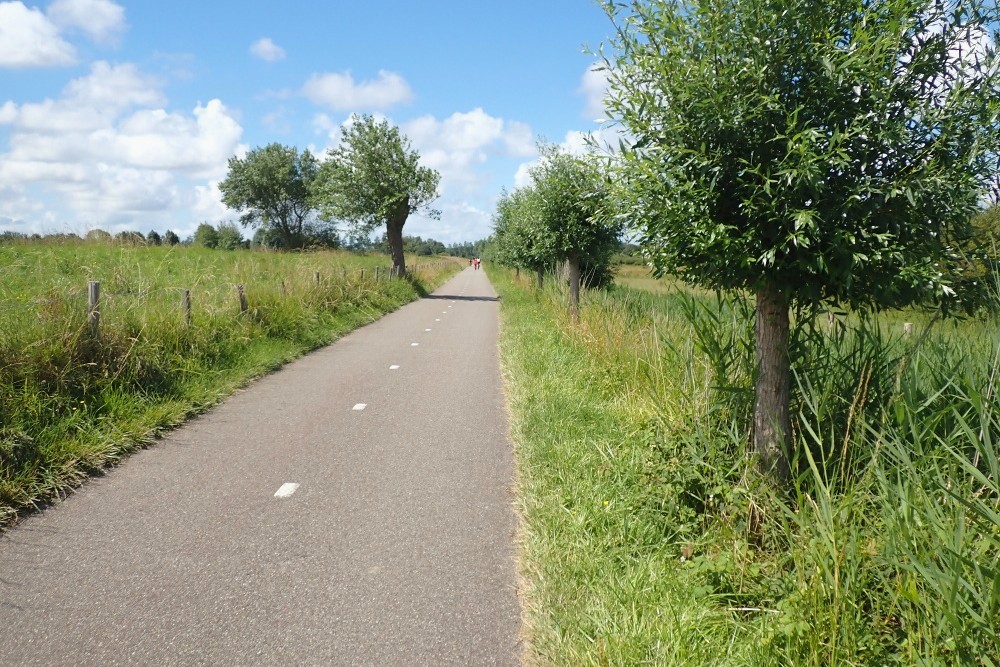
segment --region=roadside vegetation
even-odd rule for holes
[[[528,665],[996,665],[1000,654],[1000,466],[997,459],[1000,413],[996,401],[1000,330],[996,316],[946,321],[922,311],[798,321],[790,345],[795,390],[792,404],[793,476],[787,488],[776,487],[754,464],[752,438],[754,343],[752,296],[723,297],[676,288],[657,294],[623,287],[585,293],[576,325],[566,310],[567,289],[553,282],[539,292],[532,278],[487,265],[502,300],[502,364],[509,391],[519,472],[518,497]],[[915,325],[910,336],[902,333],[907,320]]]
[[[177,245],[152,247],[62,241],[20,241],[0,246],[4,278],[0,285],[0,527],[11,522],[20,512],[51,500],[134,450],[151,442],[159,432],[209,407],[248,381],[387,313],[439,284],[463,265],[447,258],[412,258],[406,278],[389,280],[389,257],[353,255],[342,251],[287,253],[215,250]],[[88,322],[88,284],[100,280],[100,329],[95,336]],[[242,312],[236,285],[243,285],[247,309]],[[191,306],[189,323],[183,301],[186,289]]]
[[[489,265],[502,297],[502,358],[511,396],[518,466],[529,662],[564,665],[1000,665],[1000,416],[996,404],[1000,347],[995,209],[982,210],[1000,194],[1000,71],[996,27],[1000,10],[993,2],[742,0],[603,1],[614,35],[594,53],[608,83],[603,107],[620,141],[569,159],[544,152],[529,184],[499,198],[489,256],[513,272]],[[601,245],[601,256],[623,265],[640,257],[651,277],[626,267],[622,282],[659,291],[591,290],[578,297],[581,280],[572,260],[597,230],[624,231],[629,244]]]

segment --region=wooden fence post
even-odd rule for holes
[[[380,278],[380,267],[376,266],[378,267],[375,267],[375,281],[378,282]]]
[[[360,278],[363,282],[364,278],[364,270],[362,267],[360,270]]]
[[[182,306],[184,314],[184,325],[190,327],[192,322],[192,308],[190,294],[190,289],[184,289],[182,297]]]
[[[321,283],[321,275],[319,271],[316,271],[314,274],[315,279],[315,283],[318,287]]]
[[[239,301],[240,311],[242,315],[248,311],[248,307],[247,298],[245,292],[244,285],[239,283],[236,287]]]
[[[100,323],[100,285],[99,281],[88,281],[88,324],[91,337],[95,339],[99,337]]]

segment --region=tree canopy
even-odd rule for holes
[[[219,233],[214,226],[206,222],[199,224],[194,233],[192,239],[193,244],[199,246],[207,248],[217,248],[219,241]]]
[[[304,241],[303,231],[314,211],[310,196],[313,184],[319,170],[318,160],[307,150],[300,153],[297,148],[274,143],[254,149],[244,158],[234,157],[230,159],[228,176],[219,184],[223,203],[230,208],[241,212],[240,221],[243,226],[259,226],[276,231],[286,248],[300,248]]]
[[[326,218],[349,223],[357,233],[366,234],[385,224],[395,271],[405,272],[405,261],[403,255],[402,228],[410,214],[419,211],[434,218],[438,213],[428,207],[438,196],[439,172],[419,164],[419,154],[397,127],[368,115],[361,115],[345,129],[340,144],[327,152],[327,159],[321,166],[312,199]]]
[[[788,465],[780,446],[788,436],[788,306],[838,303],[861,308],[895,306],[929,300],[945,306],[953,301],[957,240],[988,188],[995,185],[1000,144],[1000,76],[995,45],[996,8],[978,0],[956,3],[929,3],[924,0],[658,0],[604,4],[617,29],[613,55],[605,61],[609,82],[607,109],[632,142],[621,154],[619,215],[637,228],[643,248],[659,270],[673,272],[689,282],[716,289],[744,289],[756,294],[758,367],[755,445],[767,468]]]
[[[569,271],[571,307],[575,311],[578,306],[582,270],[599,276],[597,282],[602,282],[609,269],[612,254],[617,249],[621,226],[619,219],[603,214],[608,194],[608,186],[597,159],[591,155],[578,156],[570,154],[553,145],[542,143],[540,147],[540,160],[530,171],[531,181],[529,185],[501,195],[494,218],[495,230],[495,257],[503,263],[539,271],[564,261]]]

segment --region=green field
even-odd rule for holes
[[[502,297],[502,362],[510,396],[518,471],[517,505],[522,518],[519,568],[524,583],[526,662],[546,665],[996,665],[1000,654],[1000,470],[997,458],[1000,416],[996,403],[1000,332],[996,318],[942,322],[913,311],[867,318],[851,315],[802,327],[793,340],[796,482],[784,490],[759,477],[748,454],[752,404],[753,329],[750,305],[739,299],[723,300],[676,289],[654,293],[626,288],[588,293],[578,325],[570,324],[561,290],[534,291],[527,281],[491,266],[490,276]],[[911,336],[901,334],[904,321],[917,323]]]
[[[0,498],[0,527],[10,522],[21,512],[54,499],[87,477],[154,439],[159,432],[210,406],[251,380],[412,300],[461,268],[455,260],[421,258],[408,280],[387,280],[388,257],[356,256],[344,252],[286,253],[211,250],[186,247],[135,247],[78,243],[22,243],[0,246]],[[100,281],[99,328],[95,336],[88,323],[88,281]],[[236,287],[243,284],[247,309],[242,313]],[[186,290],[190,299],[190,324],[182,302]]]

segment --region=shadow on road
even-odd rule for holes
[[[496,302],[500,300],[499,297],[475,296],[449,295],[433,294],[422,297],[427,299],[473,301],[485,301]]]

